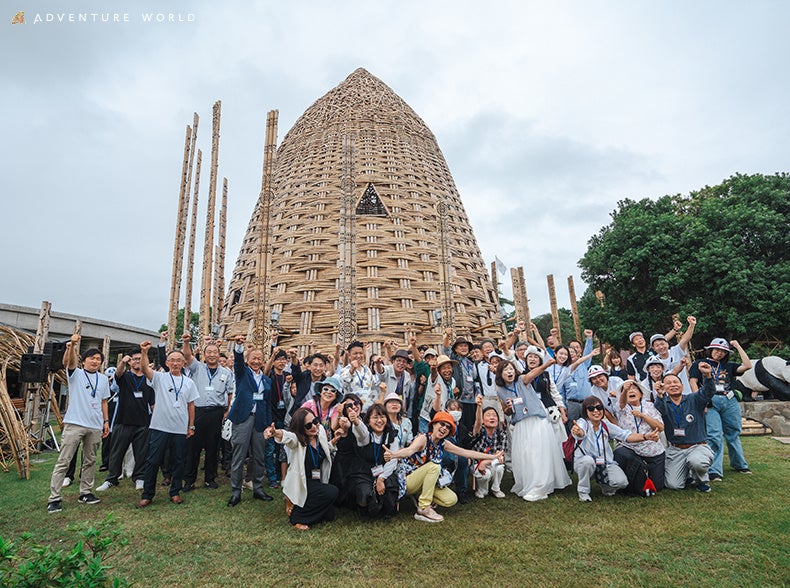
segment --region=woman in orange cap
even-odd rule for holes
[[[432,503],[446,507],[452,507],[457,501],[457,495],[445,485],[444,477],[447,484],[453,479],[450,475],[440,478],[442,458],[445,450],[455,455],[470,459],[485,460],[498,459],[500,463],[504,463],[504,454],[500,451],[492,455],[460,448],[446,439],[455,433],[456,425],[452,416],[448,412],[440,411],[435,414],[429,425],[429,433],[419,434],[408,447],[395,451],[386,450],[384,456],[386,462],[392,459],[401,459],[406,475],[406,495],[419,495],[415,519],[426,522],[441,522],[444,517],[433,510]]]

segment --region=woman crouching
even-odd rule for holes
[[[307,408],[299,408],[293,415],[289,430],[276,429],[274,423],[263,432],[266,439],[275,438],[277,442],[285,445],[290,451],[290,463],[282,488],[287,500],[293,505],[290,509],[289,517],[291,524],[300,530],[308,530],[310,525],[323,521],[330,521],[334,518],[335,512],[334,503],[338,495],[338,488],[328,483],[331,470],[336,438],[329,442],[325,430],[316,416]]]
[[[445,450],[450,453],[464,458],[480,460],[489,460],[494,459],[504,463],[504,455],[501,450],[493,455],[461,448],[446,439],[455,433],[456,425],[454,419],[449,413],[441,411],[436,413],[429,424],[428,434],[419,434],[408,447],[395,451],[385,449],[384,458],[387,462],[394,459],[404,459],[407,472],[406,479],[406,494],[419,496],[415,519],[426,522],[441,522],[445,518],[433,510],[432,503],[449,508],[457,503],[457,495],[446,486],[442,487],[436,486],[440,479],[442,458]]]

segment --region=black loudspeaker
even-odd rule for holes
[[[19,382],[26,383],[43,383],[47,381],[47,363],[44,354],[35,354],[29,353],[22,355],[19,378]]]
[[[66,342],[48,341],[44,345],[44,355],[46,360],[46,364],[49,371],[54,372],[63,369],[63,358],[66,348]]]

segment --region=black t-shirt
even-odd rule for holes
[[[116,382],[119,388],[117,408],[113,424],[121,424],[133,426],[149,426],[151,416],[149,410],[149,405],[153,405],[155,401],[155,391],[147,384],[145,375],[136,376],[132,371],[126,370],[121,377],[116,377]]]
[[[734,390],[735,383],[739,364],[733,362],[723,363],[712,360],[707,358],[703,358],[694,362],[689,370],[689,379],[696,378],[698,386],[701,388],[703,381],[703,377],[700,371],[699,366],[700,362],[704,362],[708,364],[712,367],[712,377],[716,386],[717,393]]]
[[[635,376],[637,380],[641,381],[646,375],[644,368],[646,361],[652,355],[647,350],[643,353],[636,351],[631,355],[628,358],[626,362],[626,371],[629,376]]]

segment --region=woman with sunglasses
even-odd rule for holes
[[[582,403],[582,412],[583,418],[573,422],[571,433],[576,440],[574,454],[574,470],[578,476],[577,491],[581,502],[591,502],[590,489],[590,478],[594,475],[602,490],[604,496],[612,496],[618,490],[628,486],[627,476],[615,461],[609,441],[612,438],[624,443],[633,443],[658,440],[658,433],[654,430],[647,433],[635,433],[611,423],[603,423],[604,406],[601,400],[595,396],[588,396]]]
[[[512,466],[515,483],[511,491],[530,502],[546,499],[555,490],[568,486],[571,482],[564,464],[561,448],[548,417],[548,413],[533,385],[533,381],[555,362],[553,358],[545,363],[537,366],[519,377],[514,362],[506,361],[501,362],[497,370],[496,379],[499,397],[505,413],[510,416],[510,421],[513,426],[511,453]]]
[[[303,404],[301,408],[306,408],[312,412],[318,419],[320,424],[323,425],[328,436],[331,436],[333,431],[337,429],[340,412],[340,408],[339,404],[342,394],[342,385],[338,377],[332,376],[314,384],[313,391],[313,397]]]
[[[290,449],[290,461],[288,471],[281,487],[286,498],[286,509],[291,525],[300,530],[307,530],[312,525],[324,520],[331,521],[335,514],[334,504],[338,494],[338,487],[328,483],[330,475],[337,438],[333,438],[330,444],[325,430],[316,416],[306,408],[302,407],[294,413],[288,430],[276,429],[273,422],[264,432],[264,439],[273,439]]]
[[[353,438],[357,441],[354,445],[354,457],[349,464],[346,482],[350,504],[366,517],[372,518],[381,516],[390,517],[397,514],[399,486],[396,470],[398,461],[385,462],[384,455],[386,449],[393,451],[400,449],[399,436],[389,420],[385,407],[375,402],[364,415],[364,419],[359,419],[353,412],[349,412],[348,416],[352,423]]]
[[[504,463],[504,454],[500,451],[492,455],[460,448],[446,439],[454,434],[457,427],[453,418],[448,412],[440,411],[435,414],[429,424],[428,434],[418,434],[410,446],[394,451],[385,448],[384,457],[385,462],[401,459],[405,476],[405,492],[409,495],[419,495],[415,520],[433,523],[444,521],[444,517],[434,511],[433,504],[449,508],[458,502],[456,494],[446,486],[452,480],[440,481],[442,457],[445,451],[464,458],[480,460],[489,460],[494,459]]]

